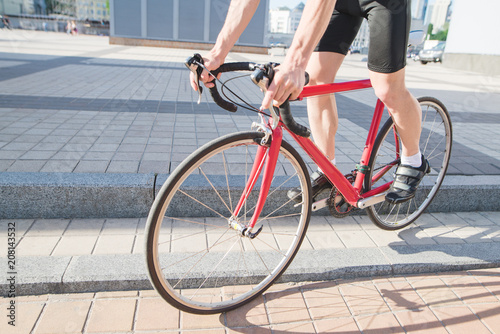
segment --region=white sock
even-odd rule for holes
[[[416,154],[408,157],[403,155],[401,157],[401,164],[404,165],[408,165],[413,167],[416,168],[420,167],[422,164],[421,154],[420,152]]]
[[[335,158],[331,160],[332,164],[335,165],[336,165],[336,159]],[[325,173],[320,169],[322,168],[318,167],[318,171],[322,173]]]

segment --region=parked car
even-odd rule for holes
[[[446,43],[445,42],[441,42],[437,44],[437,45],[430,49],[425,49],[421,51],[420,51],[418,56],[421,63],[425,65],[429,62],[442,62],[445,47]]]

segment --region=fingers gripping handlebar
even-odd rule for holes
[[[279,64],[272,63],[261,65],[251,62],[237,62],[233,63],[226,63],[222,65],[217,69],[210,72],[214,78],[213,82],[214,86],[209,89],[212,97],[215,103],[222,108],[234,113],[237,109],[236,105],[223,99],[220,95],[217,89],[216,84],[218,74],[226,72],[239,71],[253,71],[251,77],[253,82],[266,92],[274,76],[274,67]],[[275,111],[289,130],[298,135],[304,137],[310,137],[310,130],[304,126],[296,123],[291,113],[289,102],[287,99],[279,108],[273,107]],[[203,58],[198,53],[187,59],[185,65],[196,75],[196,83],[198,87],[199,96],[198,103],[201,101],[202,86],[200,85],[199,80],[201,74],[205,68],[203,64]],[[309,76],[305,72],[305,84],[309,83]]]
[[[211,95],[215,103],[222,108],[231,112],[237,112],[237,106],[230,102],[223,99],[220,95],[217,88],[216,83],[218,74],[220,73],[236,71],[253,71],[257,65],[255,63],[247,62],[236,62],[234,63],[227,63],[222,65],[217,69],[209,72],[214,78],[213,82],[214,86],[209,89]],[[200,54],[196,54],[192,57],[190,57],[186,60],[185,65],[195,74],[196,78],[196,83],[198,87],[198,91],[199,95],[198,104],[201,102],[202,86],[199,82],[201,74],[205,68],[203,65],[204,61]]]

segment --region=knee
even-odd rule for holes
[[[389,108],[393,106],[397,106],[401,100],[402,101],[410,95],[409,91],[404,87],[392,87],[389,85],[384,86],[375,88],[375,93],[378,98]]]

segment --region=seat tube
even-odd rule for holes
[[[280,148],[281,146],[283,134],[281,126],[273,130],[271,145],[269,149],[263,176],[261,188],[255,209],[254,213],[250,222],[249,226],[250,229],[254,227],[261,213],[268,195],[271,184],[273,179]]]
[[[377,135],[380,124],[385,106],[378,98],[370,128],[365,145],[360,162],[361,168],[361,172],[357,173],[356,179],[354,184],[354,188],[359,191],[362,189],[363,183],[365,175],[364,168],[368,164],[373,148]]]

